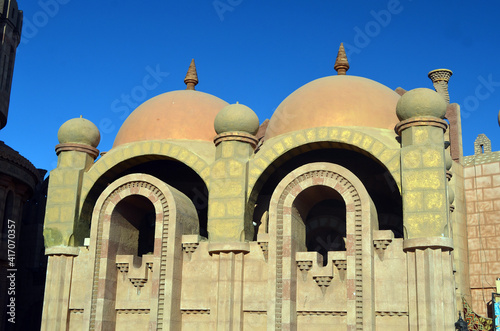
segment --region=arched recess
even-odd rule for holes
[[[296,198],[293,204],[305,226],[305,244],[307,251],[316,251],[323,257],[323,267],[328,263],[328,251],[345,251],[346,225],[346,209],[345,202],[340,193],[330,187],[322,185],[316,185],[303,190]]]
[[[107,153],[92,166],[83,178],[79,218],[74,231],[74,238],[76,245],[82,245],[84,238],[89,237],[91,214],[99,196],[108,185],[119,178],[132,173],[146,173],[158,178],[179,190],[191,199],[197,210],[200,222],[200,236],[208,237],[208,233],[206,229],[208,215],[208,185],[207,174],[208,165],[201,157],[183,147],[168,142],[138,142],[131,146],[126,145],[112,150]]]
[[[269,282],[270,303],[268,309],[268,329],[282,330],[297,330],[296,294],[297,270],[295,255],[298,251],[305,250],[304,235],[302,229],[304,225],[299,212],[294,204],[298,196],[310,187],[323,186],[331,188],[339,193],[345,202],[346,210],[346,242],[347,270],[346,275],[347,289],[347,328],[358,330],[374,330],[375,322],[374,307],[373,230],[378,230],[378,223],[374,204],[360,180],[348,170],[338,165],[324,162],[316,162],[299,167],[287,175],[277,186],[272,196],[269,212],[269,259],[270,263]]]
[[[139,270],[143,278],[128,277],[134,287],[142,287],[144,283],[149,282],[149,307],[143,309],[149,317],[149,328],[159,330],[163,328],[172,329],[180,328],[181,319],[180,312],[180,298],[182,265],[177,262],[182,260],[181,234],[199,234],[199,225],[196,210],[190,199],[179,191],[151,175],[143,174],[129,174],[111,183],[100,196],[95,206],[92,217],[91,241],[89,249],[94,262],[91,300],[85,310],[85,319],[89,324],[89,330],[110,330],[116,328],[117,313],[115,306],[118,271],[117,258],[130,261],[126,268],[129,275]],[[149,211],[155,212],[154,248],[152,255],[137,256],[138,244],[133,242],[140,239],[132,227],[139,225],[129,221],[136,216]]]
[[[392,230],[396,238],[403,238],[402,198],[396,180],[388,169],[384,165],[355,146],[337,144],[333,145],[316,143],[311,143],[289,151],[278,158],[272,164],[268,166],[255,185],[250,195],[248,205],[249,209],[255,207],[252,220],[256,226],[255,241],[258,233],[266,233],[265,223],[266,213],[269,209],[272,194],[280,181],[288,174],[295,169],[306,164],[317,162],[326,162],[339,165],[349,170],[360,180],[372,199],[377,209],[377,214],[381,230]]]

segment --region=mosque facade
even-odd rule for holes
[[[490,286],[500,274],[499,226],[500,212],[500,154],[491,151],[486,137],[478,137],[476,155],[463,158],[459,104],[449,103],[447,83],[452,71],[441,69],[429,73],[435,89],[393,90],[370,79],[347,75],[349,65],[342,45],[334,67],[338,75],[320,78],[297,89],[280,104],[270,119],[260,123],[256,114],[244,104],[230,104],[214,96],[195,90],[198,80],[193,60],[185,77],[186,90],[170,91],[148,100],[131,113],[118,132],[111,150],[101,154],[98,150],[100,135],[96,126],[82,117],[69,120],[59,128],[58,165],[50,174],[44,228],[45,250],[48,260],[41,330],[453,330],[466,301],[478,312],[488,316],[488,305],[481,298],[497,290]]]

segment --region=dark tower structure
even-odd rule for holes
[[[46,264],[46,259],[43,252],[42,225],[42,218],[45,206],[45,196],[47,181],[43,182],[45,171],[37,169],[32,163],[2,141],[0,141],[0,323],[0,330],[38,330],[40,326]],[[16,0],[0,0],[0,19],[1,37],[0,60],[0,129],[4,128],[7,122],[16,51],[20,42],[23,19],[23,12],[19,10]]]
[[[13,72],[14,65],[17,46],[19,45],[21,35],[23,19],[23,12],[19,10],[16,0],[0,0],[0,20],[1,36],[0,61],[0,130],[6,125],[7,121]]]

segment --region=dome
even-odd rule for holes
[[[58,139],[60,144],[69,143],[76,143],[88,145],[93,147],[97,147],[100,141],[100,133],[96,125],[90,121],[86,119],[80,117],[71,119],[62,124],[58,131]]]
[[[232,104],[222,109],[215,118],[214,125],[215,130],[218,134],[226,132],[230,132],[234,131],[243,132],[254,135],[256,134],[259,128],[259,120],[257,116],[253,110],[246,106],[238,103],[236,104]]]
[[[271,118],[265,136],[265,140],[285,133],[314,127],[331,126],[359,126],[380,128],[393,130],[395,126],[399,121],[396,115],[396,106],[400,95],[384,85],[369,79],[355,76],[343,75],[337,75],[317,79],[301,87],[291,94],[279,105]]]
[[[159,95],[147,101],[138,107],[130,114],[121,127],[115,139],[113,147],[128,143],[139,141],[170,139],[183,139],[212,141],[216,134],[214,127],[214,121],[217,114],[221,109],[228,105],[228,103],[212,95],[194,90],[178,90]]]
[[[444,118],[445,114],[446,114],[447,104],[443,97],[435,91],[425,88],[417,88],[405,93],[398,102],[396,112],[399,119],[403,121],[413,117],[427,116],[439,118]]]

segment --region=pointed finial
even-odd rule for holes
[[[346,75],[347,69],[348,71],[350,67],[348,61],[343,44],[342,42],[339,48],[339,49],[334,67],[335,70],[337,71],[338,75]]]
[[[195,64],[194,59],[192,59],[184,81],[186,85],[186,90],[195,90],[195,85],[199,84],[198,83],[198,80],[196,68]]]

